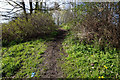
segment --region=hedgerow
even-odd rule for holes
[[[28,16],[28,20],[27,22],[26,18],[22,17],[16,18],[18,19],[13,20],[6,24],[3,24],[2,27],[2,40],[3,44],[14,40],[18,41],[25,40],[38,37],[40,36],[44,36],[45,34],[49,34],[54,31],[55,31],[57,27],[56,26],[54,23],[54,21],[50,15],[49,14],[39,13],[35,13],[33,14]]]

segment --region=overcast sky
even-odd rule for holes
[[[105,1],[109,2],[107,1],[116,2],[120,1],[120,0],[43,0],[44,3],[46,1],[48,6],[50,7],[54,6],[53,2],[58,2],[60,4],[64,2],[76,2],[74,1],[79,2],[107,2]],[[13,9],[14,8],[12,6],[7,3],[6,4],[6,0],[0,0],[0,23],[5,21],[2,20],[1,13],[4,14],[5,14],[5,12],[9,10],[9,9]],[[29,8],[29,0],[24,0],[26,5],[27,5],[26,8]],[[65,5],[61,5],[60,8],[65,8],[68,6],[64,4]],[[13,0],[15,1],[19,1],[19,2],[23,0]],[[34,3],[36,0],[32,0]],[[16,8],[15,10],[13,10],[13,12],[17,10]],[[37,0],[39,1],[40,1],[42,0]],[[7,8],[8,10],[6,10]],[[8,0],[8,1],[9,1],[10,0]]]
[[[0,0],[0,16],[2,14],[6,14],[6,11],[11,11],[9,10],[13,9],[13,6],[9,5],[6,1],[7,0]],[[51,7],[54,6],[54,2],[58,2],[60,5],[62,2],[66,2],[64,1],[68,2],[70,0],[43,0],[44,3],[46,1],[47,6]],[[30,9],[29,8],[29,0],[24,0],[25,2],[26,8]],[[0,23],[3,23],[4,21],[7,22],[5,20],[1,20],[4,18],[1,16],[0,17]],[[62,5],[59,7],[62,8],[66,6]],[[14,12],[19,9],[14,9],[13,12]],[[20,0],[13,0],[15,1],[19,1],[20,3]],[[31,0],[34,2],[35,2],[35,0]],[[39,1],[41,0],[37,0]],[[8,1],[9,1],[10,0],[8,0]],[[14,3],[13,2],[13,4],[14,4]]]

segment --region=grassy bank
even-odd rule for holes
[[[2,76],[5,77],[10,77],[15,76],[16,78],[21,77],[21,78],[26,77],[31,77],[32,72],[35,72],[36,73],[35,76],[40,76],[40,71],[39,73],[40,65],[38,64],[41,64],[43,60],[43,57],[42,59],[41,54],[44,54],[44,50],[45,51],[47,46],[44,43],[46,42],[41,39],[37,39],[39,40],[31,41],[27,42],[18,44],[8,47],[3,47],[2,50],[2,70],[3,68]]]
[[[115,48],[111,48],[106,46],[102,51],[101,47],[97,44],[97,41],[94,42],[94,44],[86,44],[81,42],[81,43],[77,40],[70,34],[65,40],[63,43],[63,47],[68,56],[67,57],[63,57],[64,61],[64,65],[63,63],[62,66],[63,70],[67,77],[68,78],[116,78],[120,77],[120,75],[118,73],[120,72],[119,67],[119,60],[118,55],[120,52],[120,50],[118,50]]]

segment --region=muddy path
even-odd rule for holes
[[[44,59],[45,58],[42,65],[45,65],[43,66],[47,68],[43,70],[42,71],[41,69],[42,73],[41,77],[44,78],[63,78],[64,76],[60,66],[57,66],[62,63],[58,62],[58,59],[61,59],[61,57],[60,53],[64,53],[65,54],[62,47],[62,42],[63,42],[65,37],[67,33],[68,32],[62,29],[58,29],[58,33],[54,38],[53,40],[47,43],[48,47],[46,51],[45,50],[45,54],[43,54]]]

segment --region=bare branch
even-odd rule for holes
[[[21,8],[20,10],[14,11],[16,12],[8,13],[7,15],[15,14],[16,13],[22,10]]]
[[[1,9],[12,10],[10,9],[4,8],[0,7]]]
[[[18,7],[23,8],[23,6],[22,6],[16,2],[12,0],[8,0],[13,2],[17,5],[15,6],[20,6]]]
[[[8,4],[9,3],[11,6],[16,7],[12,4],[7,0],[6,0]]]

